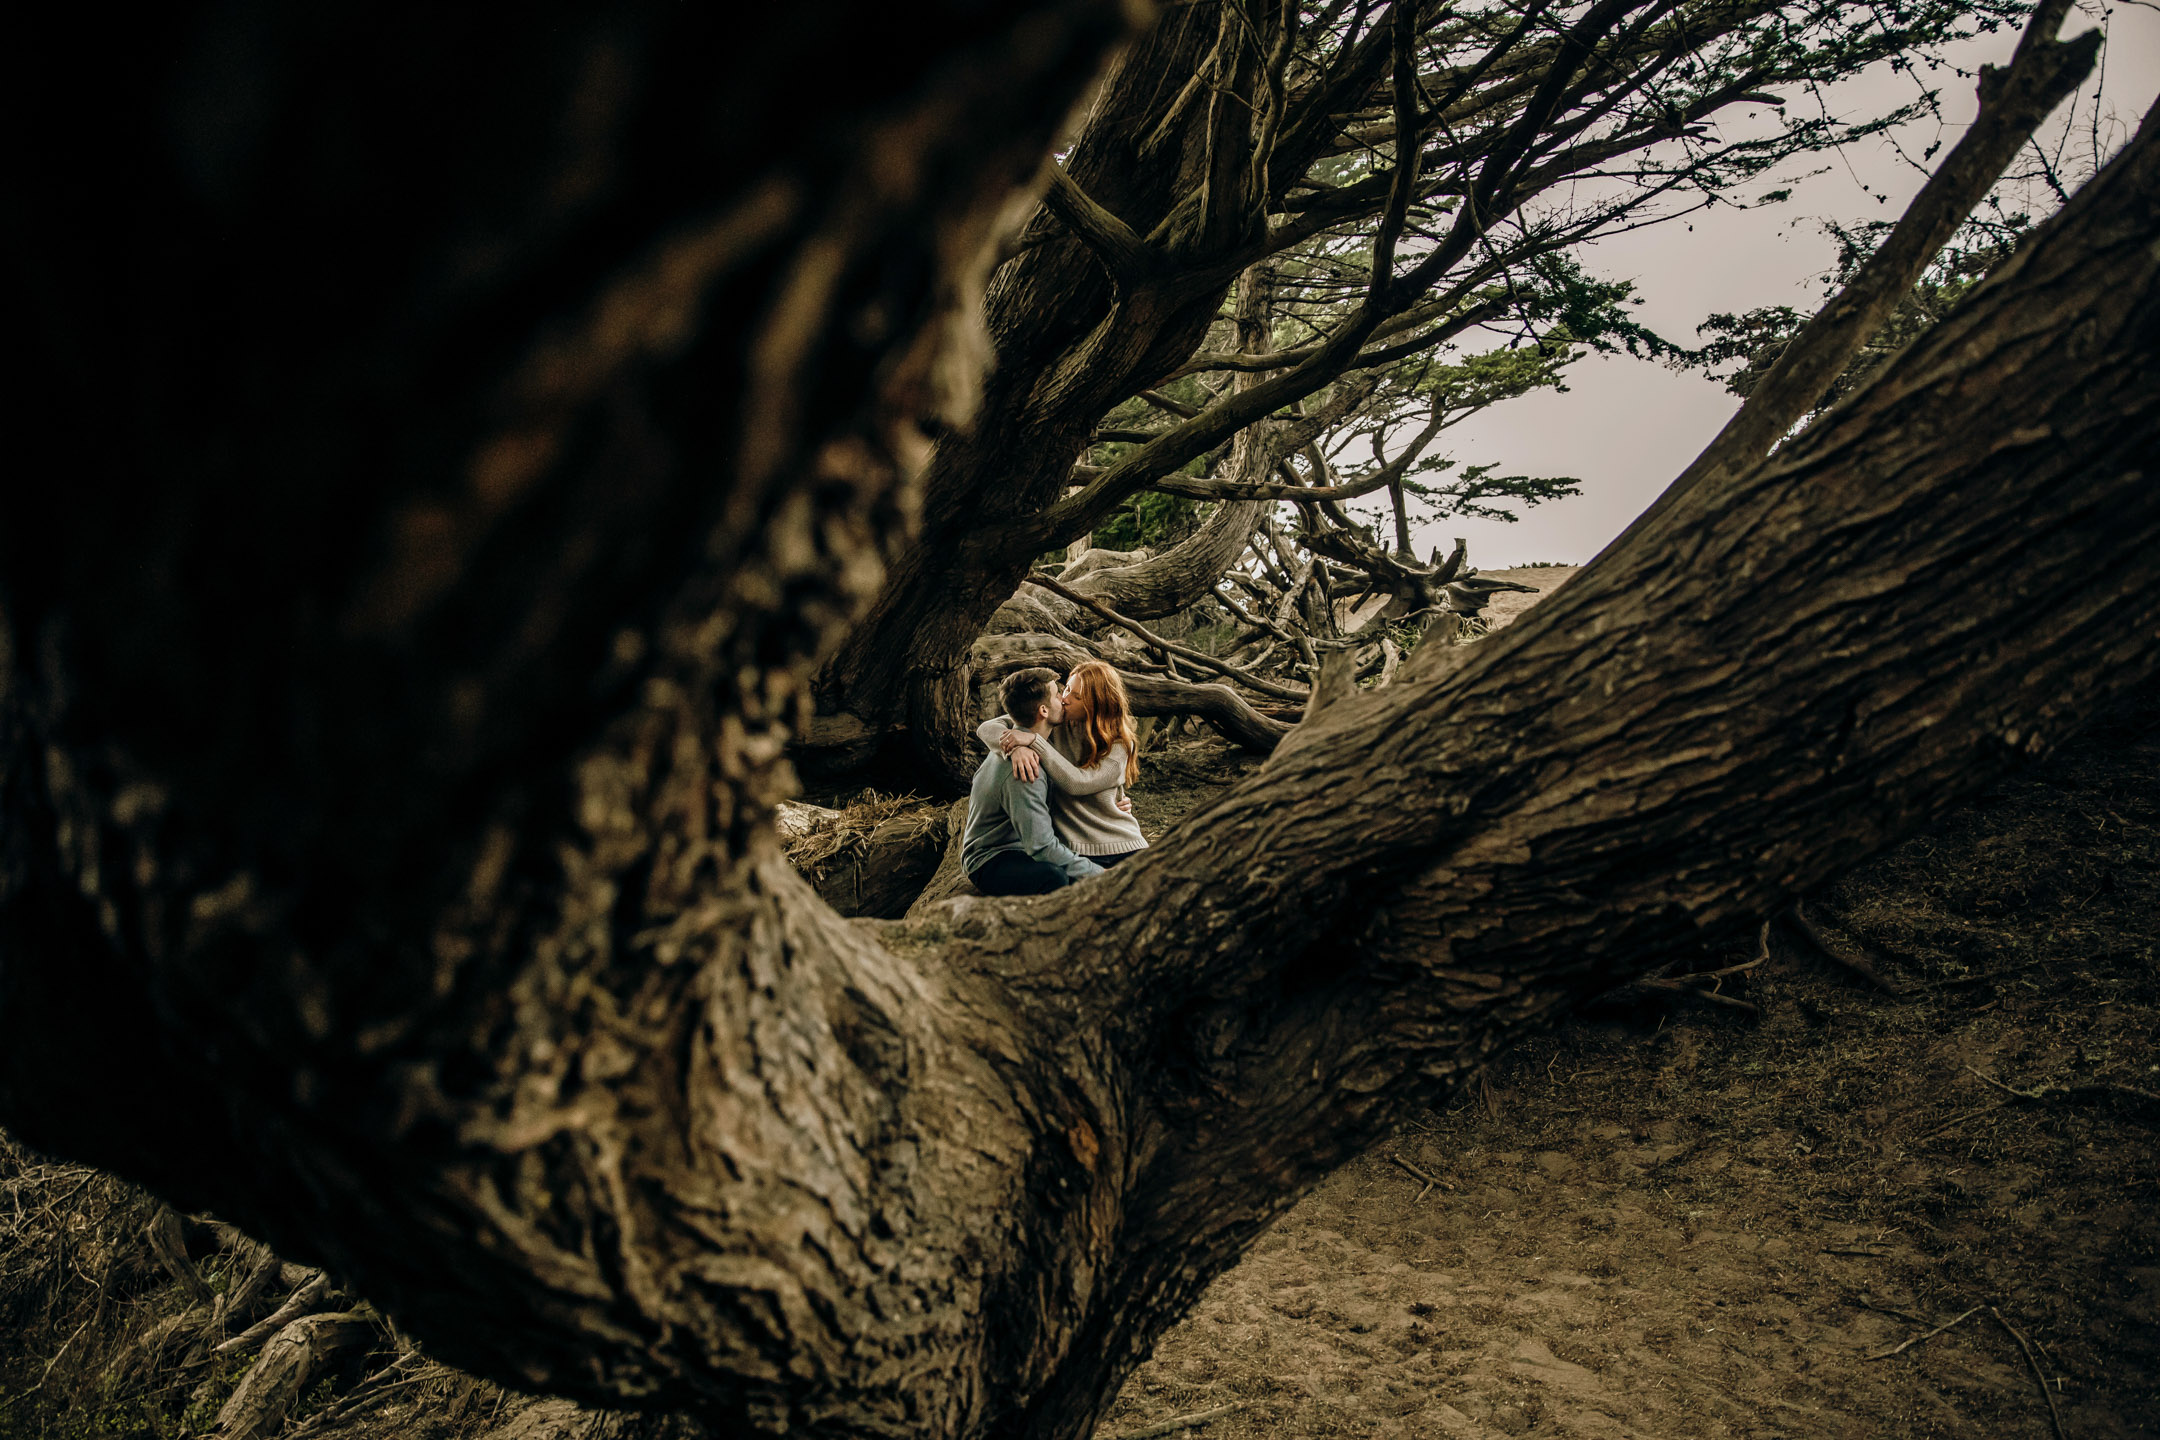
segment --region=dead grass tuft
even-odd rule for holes
[[[867,854],[873,833],[887,822],[911,815],[918,832],[942,821],[944,809],[916,794],[882,795],[873,789],[864,791],[829,820],[822,821],[789,845],[786,858],[813,884],[823,879],[836,862],[859,861]]]

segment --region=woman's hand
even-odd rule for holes
[[[1034,734],[1030,731],[1008,728],[999,738],[998,742],[1003,753],[1010,757],[1016,747],[1032,746],[1035,738]]]
[[[1023,744],[1008,748],[1008,758],[1016,776],[1022,783],[1031,783],[1041,775],[1041,762],[1032,745]]]

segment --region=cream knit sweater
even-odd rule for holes
[[[1122,781],[1128,756],[1123,744],[1113,744],[1108,754],[1094,766],[1082,767],[1077,759],[1077,727],[1054,726],[1050,745],[1034,744],[1050,786],[1050,811],[1057,836],[1080,856],[1115,855],[1148,847],[1147,842],[1132,814],[1119,810],[1116,802],[1126,794]],[[979,726],[977,736],[986,747],[995,749],[1003,732],[1014,727],[1008,716],[998,715]]]

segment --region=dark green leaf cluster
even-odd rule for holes
[[[1577,477],[1539,477],[1524,475],[1496,475],[1497,463],[1464,466],[1450,479],[1441,479],[1457,469],[1456,461],[1444,458],[1425,462],[1419,467],[1430,479],[1405,478],[1404,489],[1414,509],[1430,520],[1461,516],[1509,522],[1520,518],[1509,505],[1531,506],[1581,494],[1581,483]]]
[[[1124,501],[1110,519],[1098,526],[1091,538],[1093,546],[1117,550],[1147,549],[1156,552],[1191,536],[1203,524],[1210,505],[1190,498],[1157,492],[1142,492]]]

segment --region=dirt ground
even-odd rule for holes
[[[1761,1016],[1696,1004],[1586,1014],[1508,1057],[1477,1092],[1424,1117],[1320,1186],[1223,1279],[1128,1384],[1100,1435],[1158,1434],[1178,1416],[1203,1415],[1204,1440],[1256,1437],[1783,1437],[2160,1435],[2160,1102],[2160,970],[2154,926],[2160,858],[2160,690],[1810,902],[1810,914],[1848,952],[1871,946],[1901,997],[1782,939],[1745,993]],[[1150,758],[1135,800],[1154,835],[1247,765],[1230,753],[1197,745]]]

